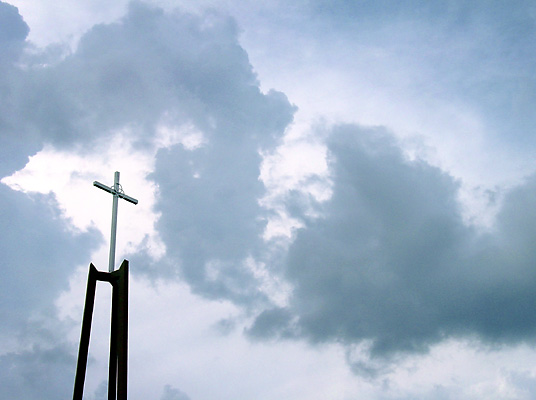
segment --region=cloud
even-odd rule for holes
[[[1,398],[67,398],[71,393],[76,362],[73,345],[66,341],[64,336],[68,326],[56,319],[54,302],[61,292],[67,289],[69,276],[81,264],[89,264],[89,255],[100,243],[100,236],[93,230],[83,233],[74,232],[59,212],[53,196],[33,195],[15,192],[0,184],[0,225],[4,229],[0,246],[2,278],[0,285],[0,315],[2,322],[0,329],[1,342],[0,351],[0,384],[2,388]]]
[[[363,20],[381,18],[387,23],[397,20],[406,20],[439,21],[443,23],[449,23],[453,26],[465,26],[483,21],[490,23],[502,23],[500,28],[504,28],[514,22],[521,23],[517,28],[509,33],[515,35],[518,31],[530,28],[533,22],[529,13],[535,9],[534,4],[529,1],[517,1],[514,6],[508,6],[499,0],[486,1],[480,0],[469,3],[459,0],[450,1],[438,0],[429,2],[418,0],[414,0],[401,4],[395,0],[385,0],[375,1],[367,0],[358,2],[343,0],[328,1],[324,0],[313,0],[308,2],[307,9],[325,18],[342,18]]]
[[[320,207],[322,217],[307,220],[289,249],[286,276],[294,287],[289,307],[262,312],[248,332],[254,337],[275,336],[306,338],[313,342],[332,342],[369,344],[370,355],[387,359],[397,354],[426,352],[431,345],[452,337],[460,338],[476,335],[488,343],[516,343],[534,338],[536,331],[536,320],[533,315],[536,298],[532,290],[536,277],[533,270],[536,254],[533,250],[536,216],[529,204],[536,193],[536,180],[532,178],[507,195],[493,232],[481,233],[463,222],[457,197],[459,185],[452,177],[422,161],[408,161],[390,134],[382,129],[347,125],[335,127],[328,141],[333,183],[333,197]]]
[[[17,8],[9,4],[0,1],[0,45],[2,48],[2,60],[12,58],[15,56],[9,52],[19,53],[24,46],[24,42],[29,32],[29,28],[20,15]]]
[[[379,73],[383,78],[374,83],[380,88],[389,81],[392,90],[410,98],[414,108],[424,99],[424,108],[432,101],[442,108],[459,104],[480,118],[491,140],[507,139],[504,143],[518,149],[528,143],[534,146],[531,133],[534,125],[533,109],[535,105],[533,72],[536,60],[529,48],[536,34],[536,24],[533,17],[536,8],[531,1],[520,1],[508,5],[500,1],[415,1],[400,3],[392,0],[372,1],[333,1],[316,0],[308,3],[306,9],[319,28],[325,30],[328,40],[336,38],[343,41],[340,49],[353,55],[339,61],[344,65],[360,69],[361,59],[369,62],[362,70],[362,74],[371,74],[373,80]],[[362,48],[360,54],[347,51],[351,43],[359,43]],[[336,34],[330,37],[334,25]]]
[[[121,20],[95,26],[82,37],[76,50],[66,56],[47,49],[41,54],[26,53],[28,28],[15,8],[0,2],[0,16],[13,35],[0,30],[0,45],[11,50],[1,53],[6,72],[1,78],[0,139],[3,159],[0,174],[9,175],[46,144],[63,151],[91,154],[122,134],[134,149],[156,156],[150,179],[158,191],[154,211],[160,215],[156,227],[168,253],[157,261],[142,250],[132,255],[133,272],[156,278],[180,277],[197,293],[212,299],[229,299],[259,313],[248,334],[255,339],[295,338],[317,343],[343,343],[352,370],[373,375],[382,368],[382,361],[396,355],[421,353],[446,339],[475,336],[492,344],[517,343],[534,337],[533,253],[534,219],[530,204],[536,190],[534,177],[507,194],[493,231],[482,233],[464,222],[458,199],[461,181],[423,161],[410,161],[387,130],[353,125],[336,125],[327,142],[332,186],[322,202],[304,195],[303,187],[277,194],[297,230],[287,255],[263,237],[270,214],[259,201],[268,194],[259,177],[263,158],[280,144],[296,110],[282,92],[262,92],[233,19],[213,11],[196,15],[165,11],[135,1]],[[518,63],[516,58],[530,42],[519,40],[533,29],[521,14],[507,13],[505,27],[498,26],[500,13],[469,23],[468,43],[460,45],[454,28],[467,27],[458,17],[464,13],[451,10],[448,28],[436,33],[429,26],[442,21],[443,2],[420,8],[419,15],[435,15],[428,24],[411,23],[405,34],[393,35],[413,15],[402,7],[393,26],[367,24],[370,14],[382,20],[382,10],[352,10],[353,3],[345,2],[347,15],[361,15],[358,26],[367,29],[333,44],[329,35],[314,34],[347,52],[346,43],[374,41],[360,61],[385,88],[394,82],[424,103],[438,92],[440,101],[459,100],[450,112],[458,119],[466,103],[479,116],[495,113],[503,121],[524,86],[529,100],[520,97],[514,124],[501,130],[513,129],[527,139],[532,116],[531,78],[522,74],[533,62]],[[73,234],[51,195],[29,197],[0,186],[1,217],[11,233],[0,246],[0,252],[8,264],[2,299],[8,306],[2,336],[17,334],[19,349],[6,349],[0,359],[17,376],[8,376],[17,386],[25,383],[24,371],[32,371],[32,362],[53,364],[58,371],[71,360],[58,334],[42,328],[73,265],[85,264],[101,238],[93,231]],[[289,300],[275,307],[263,284],[281,271],[294,289]],[[188,398],[182,391],[166,385],[162,399]],[[10,387],[12,397],[30,397],[39,389]],[[302,183],[326,189],[324,179],[305,174]],[[237,320],[229,317],[218,332],[236,333]],[[502,50],[514,43],[506,68],[500,65]],[[48,398],[62,398],[67,383],[61,383]],[[380,362],[359,359],[361,346]],[[346,101],[318,90],[318,95],[333,103]],[[524,19],[519,31],[509,32],[507,26]],[[48,352],[61,347],[60,360],[52,360]],[[41,368],[38,383],[46,382],[46,369]],[[496,49],[489,44],[505,33]],[[395,70],[405,72],[383,81]],[[327,75],[325,86],[336,87]],[[303,88],[304,94],[320,83]],[[21,344],[40,343],[31,349]],[[505,79],[505,68],[513,73]]]
[[[67,348],[63,344],[55,347],[45,349],[37,347],[17,353],[11,352],[0,356],[0,366],[2,370],[0,377],[0,383],[2,387],[2,399],[23,398],[27,399],[38,398],[44,399],[67,398],[72,395],[72,385],[74,381],[73,365],[76,365],[76,360]]]
[[[26,135],[19,128],[24,117],[19,114],[17,103],[19,86],[22,74],[16,65],[26,45],[25,41],[29,28],[20,15],[17,8],[6,3],[0,1],[0,67],[2,71],[0,78],[0,84],[2,88],[0,92],[0,131],[0,153],[2,160],[0,171],[1,176],[22,167],[27,159],[27,155],[39,148],[39,143],[31,143],[31,135]],[[22,135],[24,139],[20,140]]]
[[[197,291],[211,297],[230,297],[238,301],[246,301],[259,296],[254,278],[245,264],[248,257],[262,257],[265,212],[258,202],[265,192],[259,179],[261,159],[260,151],[273,148],[283,135],[295,109],[282,93],[271,91],[265,94],[260,91],[255,75],[244,51],[238,44],[236,27],[228,19],[209,19],[212,24],[209,29],[197,21],[188,25],[188,31],[180,35],[191,37],[188,53],[177,61],[177,70],[182,74],[175,77],[180,93],[187,90],[188,98],[195,98],[202,113],[193,113],[196,124],[207,143],[193,150],[178,146],[163,149],[157,154],[155,170],[151,177],[158,185],[160,194],[156,207],[161,214],[157,227],[168,249],[168,255],[180,265],[182,276]]]
[[[3,238],[0,244],[1,261],[3,278],[1,283],[0,298],[3,306],[1,311],[3,323],[0,332],[6,343],[10,343],[9,336],[16,335],[25,325],[29,318],[51,313],[53,309],[53,301],[59,293],[67,288],[69,276],[79,264],[89,263],[89,255],[99,242],[100,238],[95,231],[80,233],[73,232],[62,218],[52,196],[31,196],[11,190],[0,184],[0,224],[4,230]]]
[[[296,120],[316,121],[320,115],[332,123],[351,122],[362,125],[385,126],[397,136],[405,139],[404,146],[461,180],[466,218],[478,219],[484,223],[489,223],[495,210],[487,210],[486,190],[507,189],[533,170],[534,134],[534,73],[535,68],[531,45],[536,32],[533,18],[535,5],[528,1],[520,1],[507,5],[502,2],[414,1],[401,3],[390,1],[312,1],[300,2],[286,19],[271,18],[264,22],[271,28],[259,31],[246,17],[239,22],[246,27],[244,35],[252,59],[264,84],[284,91],[300,108]],[[418,135],[424,140],[414,140]]]
[[[223,116],[227,113],[227,131],[224,136],[232,140],[243,134],[244,121],[264,117],[268,124],[248,133],[262,141],[275,126],[288,123],[292,109],[282,94],[273,92],[266,96],[260,93],[257,80],[245,52],[238,44],[238,30],[232,19],[215,13],[206,13],[203,17],[178,13],[165,13],[160,9],[136,2],[130,4],[127,15],[116,23],[97,25],[82,37],[75,52],[42,66],[40,56],[24,58],[26,69],[19,69],[6,83],[17,96],[11,96],[6,104],[13,104],[13,114],[26,117],[27,123],[16,126],[21,133],[32,132],[36,137],[57,147],[96,143],[109,136],[113,131],[131,127],[133,140],[137,139],[140,146],[148,141],[166,116],[168,124],[191,124],[203,132],[209,130],[215,120],[219,123],[218,129],[223,130]],[[289,107],[282,115],[274,114],[278,107]],[[243,113],[241,122],[230,117]]]
[[[12,124],[18,128],[10,135],[14,138],[32,136],[33,148],[24,150],[27,156],[47,143],[57,149],[89,152],[99,148],[104,140],[126,131],[133,147],[153,150],[159,146],[159,133],[179,131],[186,126],[199,133],[201,143],[192,147],[170,142],[156,155],[155,170],[151,177],[161,193],[155,209],[162,214],[158,226],[173,263],[180,265],[183,277],[198,290],[211,296],[257,297],[256,289],[245,282],[253,279],[244,264],[248,256],[259,257],[264,227],[262,207],[257,203],[265,191],[258,177],[262,159],[259,151],[274,148],[296,111],[283,94],[275,91],[262,93],[245,51],[239,44],[237,26],[231,18],[214,12],[208,12],[200,16],[175,12],[168,13],[139,2],[130,3],[126,16],[116,23],[96,25],[81,38],[76,51],[47,65],[38,64],[38,58],[26,58],[27,65],[11,83],[15,90],[21,84],[25,92],[14,102],[13,113],[21,118]],[[225,279],[214,279],[214,273],[218,275]]]
[[[258,202],[265,192],[259,178],[261,158],[259,152],[259,141],[255,135],[282,135],[285,124],[269,120],[272,115],[291,114],[289,104],[274,97],[268,98],[256,93],[265,108],[273,101],[273,109],[256,115],[246,109],[238,116],[233,113],[216,114],[216,127],[208,138],[208,145],[189,152],[180,147],[163,150],[157,156],[156,168],[152,177],[158,183],[160,194],[156,209],[162,214],[157,226],[168,249],[168,254],[180,262],[183,277],[196,289],[208,295],[240,298],[254,296],[255,285],[251,286],[253,277],[244,264],[249,256],[262,257],[264,222],[265,213]],[[244,105],[256,100],[244,100]]]
[[[5,176],[22,167],[28,158],[44,148],[55,150],[58,154],[69,152],[88,154],[101,148],[105,140],[114,145],[116,137],[123,136],[136,151],[156,155],[154,172],[150,177],[160,194],[154,210],[162,215],[157,227],[169,254],[154,267],[155,260],[141,252],[136,256],[154,265],[135,270],[155,278],[177,276],[176,271],[199,293],[212,298],[230,298],[244,304],[267,297],[257,287],[254,257],[263,258],[264,209],[257,202],[265,193],[259,178],[262,150],[271,149],[277,144],[291,120],[295,109],[283,94],[275,91],[262,93],[246,53],[239,44],[237,26],[231,18],[212,12],[197,16],[176,12],[170,13],[139,3],[132,3],[124,17],[115,23],[95,26],[82,37],[75,51],[66,55],[45,49],[42,54],[21,53],[26,45],[24,31],[16,35],[20,53],[10,55],[10,75],[5,80],[0,117],[1,136],[7,145],[1,150],[5,156],[0,173]],[[66,286],[74,268],[89,263],[89,256],[102,239],[92,228],[83,233],[77,232],[62,212],[52,193],[41,195],[16,192],[1,185],[2,225],[11,232],[0,245],[0,252],[6,265],[3,289],[3,337],[15,336],[4,351],[3,360],[19,378],[13,380],[17,386],[23,384],[22,371],[30,370],[29,359],[47,364],[50,359],[39,354],[61,348],[66,353],[73,350],[61,337],[60,328],[49,330],[44,327],[56,319],[54,301]],[[63,385],[46,394],[50,398],[62,398],[67,390]],[[20,16],[7,6],[9,21],[25,26]],[[164,396],[183,396],[170,386]],[[32,343],[39,348],[27,350]],[[36,378],[36,387],[44,381]]]
[[[174,388],[170,385],[166,385],[164,388],[164,392],[161,398],[161,400],[190,400],[190,397],[188,396],[183,392],[178,389]]]

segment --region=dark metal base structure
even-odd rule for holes
[[[96,281],[105,281],[112,284],[112,290],[111,330],[108,392],[108,400],[127,400],[127,373],[128,351],[128,291],[129,271],[128,260],[124,260],[119,269],[110,273],[98,271],[91,263],[89,269],[87,289],[82,325],[78,359],[73,394],[73,400],[82,400],[87,363],[96,286]]]

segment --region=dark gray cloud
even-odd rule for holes
[[[260,93],[258,82],[245,52],[238,43],[238,29],[231,18],[213,12],[198,16],[179,13],[165,14],[162,10],[135,2],[130,4],[127,15],[117,23],[95,26],[81,39],[76,52],[63,58],[51,59],[54,49],[45,49],[49,64],[43,65],[43,54],[26,55],[23,60],[11,55],[11,65],[24,62],[25,68],[12,67],[3,78],[3,107],[0,116],[0,125],[7,143],[14,147],[30,142],[33,147],[25,148],[27,154],[33,154],[46,142],[58,147],[84,146],[88,149],[116,130],[130,128],[132,138],[141,146],[155,134],[155,129],[165,116],[170,124],[190,123],[203,132],[218,132],[220,143],[233,143],[243,136],[256,137],[258,145],[271,143],[270,134],[288,122],[293,110],[284,96],[274,92],[267,95]],[[6,5],[6,18],[14,25],[24,23],[13,7]],[[20,48],[24,47],[24,34],[15,35]],[[250,129],[255,122],[267,124]]]
[[[17,353],[11,352],[0,356],[0,383],[2,390],[0,398],[5,399],[66,399],[71,397],[74,379],[73,365],[76,366],[76,360],[71,353],[69,348],[63,345],[44,349],[37,347]]]
[[[97,247],[101,237],[93,230],[86,233],[77,233],[71,230],[67,221],[63,217],[53,196],[33,195],[13,191],[0,183],[0,225],[3,230],[0,246],[0,267],[3,275],[0,284],[0,316],[1,320],[0,337],[2,344],[0,351],[0,382],[2,399],[25,398],[68,398],[72,390],[75,361],[72,346],[64,342],[65,327],[54,318],[54,302],[61,291],[67,289],[69,276],[80,263],[89,263],[89,253]],[[30,92],[26,92],[27,80],[32,81],[31,74],[20,67],[26,43],[25,39],[29,30],[16,8],[5,3],[0,3],[0,119],[0,176],[4,176],[24,166],[29,156],[41,149],[43,142],[41,134],[27,124],[29,113],[21,112],[21,106]]]
[[[478,336],[489,343],[512,343],[532,339],[536,333],[536,319],[532,311],[536,305],[536,295],[532,289],[536,283],[534,240],[536,236],[536,215],[531,204],[536,192],[536,178],[532,178],[507,196],[493,233],[478,233],[463,223],[457,199],[458,185],[450,176],[423,162],[408,162],[390,135],[380,129],[367,129],[354,126],[340,126],[334,130],[328,142],[332,160],[333,197],[322,209],[323,217],[309,220],[299,232],[288,253],[287,276],[295,287],[289,308],[262,312],[249,332],[253,337],[305,337],[314,342],[335,341],[350,344],[370,341],[372,356],[389,356],[395,353],[427,351],[428,346],[450,337]]]
[[[17,8],[9,4],[0,1],[0,48],[2,49],[2,53],[0,56],[0,61],[7,61],[18,55],[24,46],[24,42],[29,32],[29,28],[20,15]]]
[[[248,299],[256,296],[251,274],[241,264],[249,255],[259,257],[263,246],[262,235],[264,228],[263,211],[257,202],[265,191],[258,177],[261,159],[259,142],[272,142],[281,135],[292,114],[292,109],[284,97],[274,93],[263,95],[253,90],[251,94],[237,100],[244,106],[241,112],[215,112],[216,128],[209,131],[209,144],[194,151],[187,151],[178,146],[159,153],[153,178],[159,183],[160,197],[157,208],[162,214],[157,227],[168,247],[169,254],[180,261],[182,274],[196,289],[210,296],[223,296],[238,299]]]
[[[26,323],[28,317],[50,313],[54,300],[61,290],[66,290],[69,276],[80,263],[89,263],[89,253],[97,247],[101,237],[94,231],[78,234],[68,229],[68,224],[62,217],[52,196],[35,195],[31,197],[19,192],[15,192],[0,183],[0,225],[4,229],[0,246],[2,276],[0,296],[2,306],[0,310],[3,323],[0,329],[0,334],[5,338],[19,331]]]
[[[66,221],[61,217],[54,199],[50,196],[29,196],[19,192],[15,192],[0,184],[0,225],[4,229],[0,243],[0,266],[2,273],[0,284],[0,317],[2,321],[0,328],[0,372],[1,399],[24,398],[40,398],[45,399],[68,398],[72,390],[76,361],[72,345],[64,341],[66,326],[55,318],[54,301],[62,290],[68,289],[68,280],[72,272],[82,263],[89,263],[89,254],[99,244],[100,236],[95,232],[76,234],[69,230]]]
[[[259,92],[258,83],[245,52],[238,44],[236,25],[231,18],[210,13],[201,17],[179,13],[165,14],[162,10],[136,2],[130,4],[128,14],[117,23],[97,26],[81,38],[77,51],[53,68],[47,68],[36,74],[35,94],[22,105],[27,108],[34,108],[33,100],[39,102],[40,108],[33,115],[36,124],[46,131],[46,138],[58,146],[83,142],[93,142],[101,139],[115,129],[132,128],[132,136],[141,144],[152,135],[165,114],[169,123],[191,123],[204,132],[210,131],[216,121],[221,132],[220,140],[233,142],[244,132],[240,132],[241,123],[231,117],[241,113],[253,115],[242,117],[254,119],[260,114],[270,115],[277,121],[288,117],[271,114],[272,107],[276,107],[280,97],[274,94],[267,98]],[[271,129],[271,125],[246,134],[254,136]],[[46,103],[41,102],[45,94],[48,98]]]
[[[210,35],[198,31],[201,25],[189,25],[187,34],[203,42],[191,47],[189,58],[183,58],[180,65],[188,74],[176,78],[181,87],[189,92],[188,96],[196,98],[203,112],[196,121],[207,141],[206,145],[192,151],[179,146],[160,151],[152,178],[159,184],[159,200],[156,209],[163,214],[158,223],[158,229],[168,247],[168,254],[180,264],[182,276],[198,291],[212,297],[228,297],[240,301],[247,301],[259,296],[252,274],[241,264],[249,255],[258,257],[263,245],[261,237],[264,228],[263,211],[257,202],[265,191],[259,177],[261,158],[259,151],[272,148],[283,134],[293,115],[294,109],[283,94],[274,91],[264,94],[260,92],[257,81],[245,53],[238,45],[236,27],[225,19],[216,23]],[[193,64],[183,66],[187,61]]]
[[[26,45],[25,41],[29,28],[20,15],[17,8],[6,3],[0,1],[0,68],[2,72],[0,76],[0,154],[2,161],[0,165],[0,175],[4,176],[24,166],[29,154],[32,154],[40,148],[40,143],[32,143],[30,136],[25,134],[21,127],[22,116],[19,112],[17,102],[20,95],[18,92],[23,74],[16,66]]]

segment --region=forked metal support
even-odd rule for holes
[[[108,392],[108,400],[127,400],[127,374],[128,352],[128,290],[129,270],[128,261],[124,260],[119,269],[112,272],[100,272],[90,263],[82,327],[78,359],[73,394],[73,400],[82,400],[86,372],[95,295],[97,281],[105,281],[111,283],[112,290],[111,330]]]

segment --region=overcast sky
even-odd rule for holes
[[[163,0],[127,2],[13,0],[0,3],[0,221],[3,231],[0,243],[0,399],[66,399],[71,398],[89,262],[107,271],[112,196],[91,186],[94,179],[112,186],[114,171],[121,171],[121,185],[139,204],[119,203],[117,262],[130,259],[129,399],[183,400],[528,399],[536,398],[536,160],[536,4],[532,1],[415,1],[379,0],[215,1]],[[85,399],[106,399],[110,290],[103,282],[98,286]]]

